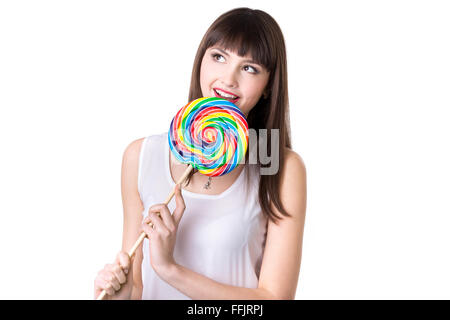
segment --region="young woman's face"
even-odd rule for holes
[[[265,89],[269,78],[269,72],[262,66],[252,61],[251,56],[241,57],[235,53],[216,46],[207,49],[202,60],[200,75],[200,82],[202,93],[204,97],[217,97],[224,98],[235,104],[246,116],[259,100]]]

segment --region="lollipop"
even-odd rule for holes
[[[246,152],[248,143],[248,126],[244,116],[237,106],[227,100],[219,98],[199,98],[189,103],[179,110],[172,120],[168,134],[169,145],[172,152],[177,159],[183,163],[189,164],[203,174],[211,177],[224,175],[232,171],[240,162],[243,158]]]
[[[237,106],[226,100],[218,98],[199,98],[189,103],[178,111],[171,123],[168,138],[171,151],[180,162],[190,164],[176,184],[182,184],[194,167],[201,173],[210,176],[220,176],[230,172],[240,163],[246,153],[248,144],[248,126],[244,116]],[[131,258],[146,236],[146,232],[142,232],[132,248],[127,252]],[[175,194],[175,187],[168,196],[164,203],[167,205]],[[107,295],[104,289],[96,299],[101,300]]]

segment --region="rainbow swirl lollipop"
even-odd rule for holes
[[[171,151],[180,162],[191,165],[201,173],[211,177],[224,175],[232,171],[242,160],[247,150],[248,142],[248,125],[245,117],[237,106],[227,100],[213,97],[214,98],[200,98],[192,101],[178,111],[171,123],[168,134],[168,138]]]

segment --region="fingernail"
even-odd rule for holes
[[[128,274],[128,269],[126,269],[128,268],[124,269],[125,274]]]

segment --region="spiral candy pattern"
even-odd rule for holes
[[[248,125],[245,117],[236,105],[224,99],[214,97],[208,98],[203,97],[192,101],[179,110],[172,120],[168,134],[169,145],[172,152],[179,161],[186,164],[190,164],[201,173],[211,177],[224,175],[232,171],[242,160],[247,150],[248,142]]]

